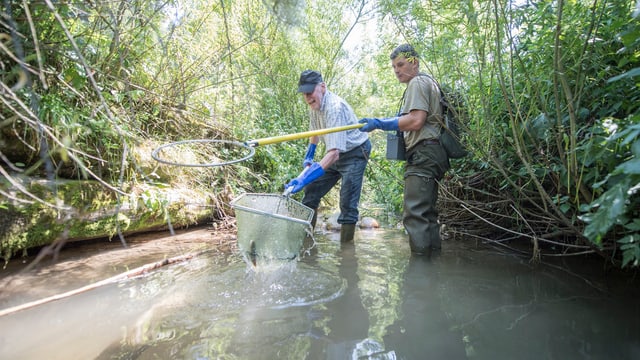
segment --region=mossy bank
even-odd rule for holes
[[[139,232],[155,230],[171,227],[178,228],[211,222],[216,211],[214,204],[221,204],[212,198],[211,194],[195,189],[175,189],[160,185],[139,184],[130,186],[123,190],[109,189],[97,181],[75,180],[51,181],[21,177],[13,177],[21,183],[1,183],[1,189],[10,196],[0,203],[0,255],[5,262],[14,257],[27,255],[29,250],[48,245],[59,239],[74,241],[101,238],[111,238],[120,233],[125,235]]]

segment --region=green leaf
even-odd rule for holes
[[[622,181],[604,193],[597,201],[599,201],[600,205],[595,213],[590,220],[590,224],[584,229],[584,235],[589,239],[597,243],[597,239],[608,232],[608,230],[617,222],[618,217],[625,213],[626,209],[627,190],[628,186],[625,181]],[[586,217],[582,217],[583,220],[589,219]]]
[[[640,175],[640,160],[639,158],[635,158],[633,159],[625,162],[619,165],[617,169],[618,170],[622,171],[622,173],[632,175]]]
[[[631,263],[636,266],[640,257],[640,245],[639,243],[640,239],[640,235],[635,234],[626,236],[618,241],[618,243],[622,244],[620,248],[623,252],[623,260],[622,267],[624,267]]]
[[[631,70],[607,80],[607,83],[609,83],[617,81],[621,79],[628,78],[632,78],[640,75],[640,68],[635,68]]]
[[[628,130],[629,133],[625,138],[621,145],[626,145],[630,143],[636,139],[640,138],[640,127],[634,126],[635,127],[630,127]],[[633,146],[640,144],[640,141],[636,140]]]
[[[632,146],[631,151],[632,149],[632,153],[636,158],[640,158],[640,141],[636,141]]]
[[[630,222],[624,225],[625,228],[633,232],[640,232],[640,219],[636,219],[638,218],[634,219]]]

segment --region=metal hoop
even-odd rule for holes
[[[155,149],[151,154],[152,158],[157,161],[164,164],[176,166],[193,167],[212,167],[233,164],[247,160],[253,157],[256,149],[248,144],[236,141],[208,139],[193,139],[191,140],[186,140],[174,142],[162,145]],[[164,149],[188,143],[200,143],[202,144],[219,143],[229,144],[238,147],[249,149],[249,154],[246,156],[239,159],[234,159],[229,161],[206,163],[180,163],[163,159],[158,156],[159,152]]]

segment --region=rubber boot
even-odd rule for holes
[[[311,225],[313,231],[314,230],[316,225],[317,219],[317,209],[313,209],[313,216],[311,221]]]
[[[353,240],[354,236],[355,228],[356,224],[342,224],[341,226],[340,235],[340,239],[341,243],[349,242]]]

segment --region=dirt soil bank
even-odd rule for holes
[[[51,256],[44,257],[36,266],[28,269],[29,265],[35,260],[37,253],[30,257],[12,259],[0,272],[0,310],[76,289],[107,279],[148,264],[161,262],[168,259],[188,257],[205,251],[236,252],[236,229],[213,230],[209,225],[176,231],[172,236],[169,231],[140,234],[126,237],[127,247],[123,247],[118,237],[82,243],[69,244],[60,251],[57,261],[53,261]]]

